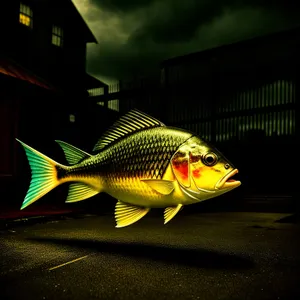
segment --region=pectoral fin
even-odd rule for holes
[[[128,226],[136,222],[146,215],[150,210],[150,208],[139,207],[137,206],[129,205],[120,201],[118,201],[116,205],[115,212],[115,219],[117,224],[116,227],[117,228]]]
[[[169,207],[165,208],[164,215],[164,224],[166,224],[180,211],[183,206],[182,204],[178,204],[177,206]]]
[[[93,196],[99,193],[99,191],[95,190],[91,187],[82,183],[73,183],[75,184],[70,184],[69,189],[68,197],[67,198],[66,203],[78,202],[79,201],[84,200]]]
[[[174,189],[174,183],[175,182],[166,180],[150,179],[144,179],[140,181],[142,181],[147,184],[153,189],[161,194],[165,195],[169,195]]]

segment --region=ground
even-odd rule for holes
[[[168,225],[163,225],[163,216],[148,215],[138,222],[128,227],[116,229],[113,213],[105,215],[83,215],[79,218],[72,217],[51,219],[42,223],[14,225],[2,228],[0,238],[0,267],[1,299],[193,299],[256,299],[300,299],[300,266],[299,243],[300,225],[294,222],[277,222],[289,215],[276,213],[245,213],[231,212],[184,214],[178,214]]]

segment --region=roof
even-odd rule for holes
[[[82,32],[86,43],[98,43],[94,35],[88,26],[75,5],[72,0],[30,0],[34,2],[35,2],[37,6],[42,7],[49,9],[49,15],[53,14],[53,18],[55,15],[62,16],[63,16],[63,19],[70,24],[74,21],[79,25],[80,29],[81,33]],[[44,6],[46,2],[47,6]]]
[[[227,44],[217,47],[203,50],[185,55],[179,56],[165,60],[161,64],[161,68],[168,66],[176,65],[187,62],[196,60],[197,59],[207,59],[223,51],[229,51],[239,48],[250,48],[250,46],[258,45],[263,43],[266,44],[270,43],[272,41],[280,41],[280,45],[286,41],[291,39],[295,39],[295,37],[299,38],[300,34],[300,27],[296,27],[291,29],[281,31],[262,36],[255,37],[250,39],[244,40],[229,44]]]
[[[79,12],[73,2],[69,0],[69,2],[72,6],[74,10],[76,16],[80,21],[82,23],[86,38],[86,41],[91,43],[95,43],[98,44],[97,40],[92,32]]]
[[[14,61],[10,59],[4,58],[0,58],[0,73],[4,74],[5,75],[19,79],[41,87],[47,89],[55,89],[52,85],[36,75],[34,73],[23,67]]]
[[[85,79],[85,88],[88,89],[98,88],[105,87],[108,85],[103,82],[99,80],[87,73],[86,72]]]

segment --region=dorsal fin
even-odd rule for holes
[[[140,130],[148,128],[160,127],[165,126],[162,122],[136,109],[133,109],[118,120],[106,131],[96,144],[93,151],[99,151],[111,143],[116,141],[129,135]]]
[[[55,140],[61,147],[63,149],[66,159],[70,165],[73,165],[77,163],[83,159],[87,158],[91,156],[92,155],[76,147],[65,142],[59,140]]]

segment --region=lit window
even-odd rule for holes
[[[52,30],[52,44],[57,46],[62,47],[63,45],[63,32],[62,28],[57,26],[53,25]]]
[[[25,25],[31,28],[32,28],[33,24],[33,14],[32,9],[28,6],[21,3],[20,4],[20,8],[19,21],[20,23]]]
[[[119,111],[119,100],[117,99],[113,100],[109,100],[108,103],[108,108],[112,110]]]
[[[89,89],[88,92],[89,96],[95,96],[104,95],[104,89],[103,87],[101,88],[97,88]]]
[[[75,121],[75,115],[71,114],[69,116],[69,121],[72,123],[76,122]]]

